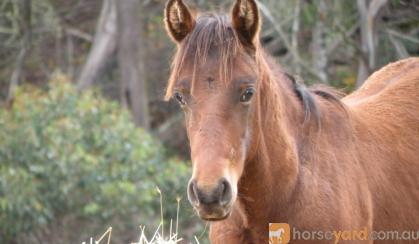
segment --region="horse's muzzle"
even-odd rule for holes
[[[203,219],[211,221],[221,220],[226,218],[230,215],[231,210],[233,195],[231,184],[227,180],[223,178],[218,183],[215,187],[211,187],[199,188],[197,183],[194,179],[190,181],[188,187],[188,198],[190,202],[197,212],[199,216]]]

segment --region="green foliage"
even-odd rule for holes
[[[0,242],[8,242],[21,233],[27,233],[36,228],[52,223],[61,217],[70,214],[79,218],[98,219],[103,221],[115,218],[123,219],[125,225],[138,226],[139,222],[132,221],[134,215],[143,218],[159,215],[159,197],[156,191],[157,185],[162,190],[164,198],[174,203],[167,210],[172,217],[176,215],[176,197],[184,192],[188,170],[184,162],[168,158],[160,144],[151,136],[142,130],[135,127],[129,114],[116,103],[107,101],[94,91],[78,93],[69,82],[60,81],[51,84],[47,92],[31,87],[20,88],[12,107],[0,111]]]

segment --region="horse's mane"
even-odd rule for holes
[[[247,51],[240,41],[238,36],[232,26],[229,15],[220,15],[212,13],[204,13],[197,17],[195,26],[193,30],[178,47],[177,52],[172,63],[172,73],[169,79],[166,95],[167,100],[171,98],[175,84],[179,81],[180,71],[187,66],[193,69],[193,76],[191,82],[191,91],[196,81],[196,74],[199,65],[203,65],[209,58],[218,61],[220,76],[222,81],[227,82],[231,80],[231,70],[233,70],[233,63],[234,59],[238,53]],[[300,100],[303,107],[305,120],[314,120],[319,123],[321,116],[321,111],[318,102],[319,98],[337,105],[342,108],[344,107],[340,100],[342,94],[332,88],[325,86],[316,86],[308,88],[301,82],[297,81],[293,76],[286,73],[279,69],[288,79],[279,82],[291,82],[291,86],[283,86],[286,87],[292,87],[293,91],[296,96]],[[258,67],[259,74],[261,79],[271,78],[275,74],[269,71],[271,64],[266,60],[266,56],[261,46],[257,46],[255,56]]]
[[[344,93],[340,92],[335,89],[325,85],[318,84],[311,87],[307,87],[302,81],[297,81],[295,77],[287,73],[285,73],[288,79],[292,82],[295,93],[301,102],[303,106],[304,110],[304,116],[305,122],[313,118],[320,124],[321,113],[316,97],[317,96],[336,105],[346,111],[345,107],[341,101],[341,97],[344,96]]]

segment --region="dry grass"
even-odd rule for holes
[[[175,244],[180,243],[183,239],[180,237],[178,232],[180,198],[177,198],[177,213],[175,225],[173,227],[173,222],[171,219],[170,222],[169,232],[165,234],[164,226],[163,205],[162,200],[162,196],[161,192],[159,188],[157,188],[157,192],[159,193],[160,197],[160,206],[161,218],[160,223],[154,233],[152,237],[147,237],[145,230],[146,230],[146,226],[140,226],[140,234],[137,242],[130,243],[132,244]],[[81,244],[111,244],[112,232],[112,227],[109,227],[107,230],[100,238],[95,240],[92,236],[88,242],[84,242]],[[198,238],[195,235],[195,243],[199,244]]]

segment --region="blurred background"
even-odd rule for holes
[[[162,101],[175,47],[165,33],[163,18],[165,0],[0,0],[0,243],[79,243],[98,236],[112,225],[114,243],[131,243],[138,239],[140,225],[147,225],[146,231],[153,233],[161,221],[160,196],[156,187],[162,191],[163,213],[167,230],[179,212],[179,232],[188,241],[198,236],[201,243],[205,243],[205,224],[196,218],[189,206],[185,194],[186,185],[189,177],[188,144],[182,123],[184,118],[175,103]],[[259,0],[264,23],[261,38],[266,49],[290,73],[300,77],[308,84],[321,83],[336,87],[348,93],[360,86],[371,73],[390,62],[419,54],[419,0],[363,0],[345,1],[323,0]],[[186,0],[193,11],[203,10],[229,12],[233,0]],[[178,212],[177,198],[182,198]]]

